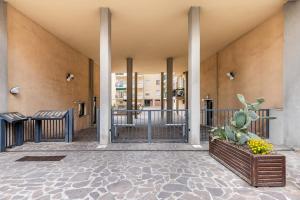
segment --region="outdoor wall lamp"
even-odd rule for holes
[[[70,73],[68,73],[66,77],[66,80],[69,82],[74,79],[75,75],[74,77],[74,74]]]
[[[233,72],[230,72],[226,73],[227,77],[231,80],[234,80],[235,78],[235,73]]]
[[[13,95],[16,95],[20,93],[20,87],[16,86],[17,87],[14,87],[10,89],[10,93]]]

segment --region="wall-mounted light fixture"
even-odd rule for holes
[[[226,73],[227,77],[231,80],[234,80],[235,78],[235,73],[233,72],[230,72]]]
[[[10,93],[13,95],[18,95],[20,92],[20,88],[21,87],[17,86],[15,87],[14,87],[10,89]]]
[[[67,81],[69,82],[75,78],[74,74],[70,73],[67,73],[66,78]]]

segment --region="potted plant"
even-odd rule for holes
[[[249,132],[249,128],[251,123],[259,119],[259,116],[255,113],[260,109],[260,105],[265,101],[261,98],[257,99],[255,103],[247,103],[243,95],[238,94],[237,96],[240,102],[243,104],[244,108],[234,113],[232,118],[230,124],[223,127],[216,127],[212,129],[209,144],[209,155],[221,163],[243,179],[251,185],[256,187],[261,186],[285,186],[286,182],[286,171],[285,156],[278,154],[273,151],[273,145],[253,133]]]

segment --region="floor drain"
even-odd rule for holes
[[[20,162],[27,161],[59,161],[66,157],[67,156],[25,156],[15,161],[22,161]]]

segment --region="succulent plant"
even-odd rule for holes
[[[260,137],[255,134],[248,131],[248,130],[251,124],[251,122],[255,121],[259,119],[259,116],[255,113],[260,109],[260,105],[264,102],[264,98],[257,98],[255,103],[250,103],[246,101],[243,95],[237,93],[237,97],[240,102],[244,105],[244,108],[239,110],[235,112],[231,120],[231,121],[230,125],[227,125],[223,127],[216,127],[211,130],[212,136],[212,140],[217,139],[219,139],[231,141],[235,143],[235,144],[244,145],[248,140],[253,138],[256,139]]]
[[[241,128],[245,126],[247,121],[247,116],[244,111],[239,111],[235,113],[233,118],[234,120],[232,121],[234,126],[238,127],[236,128]]]

